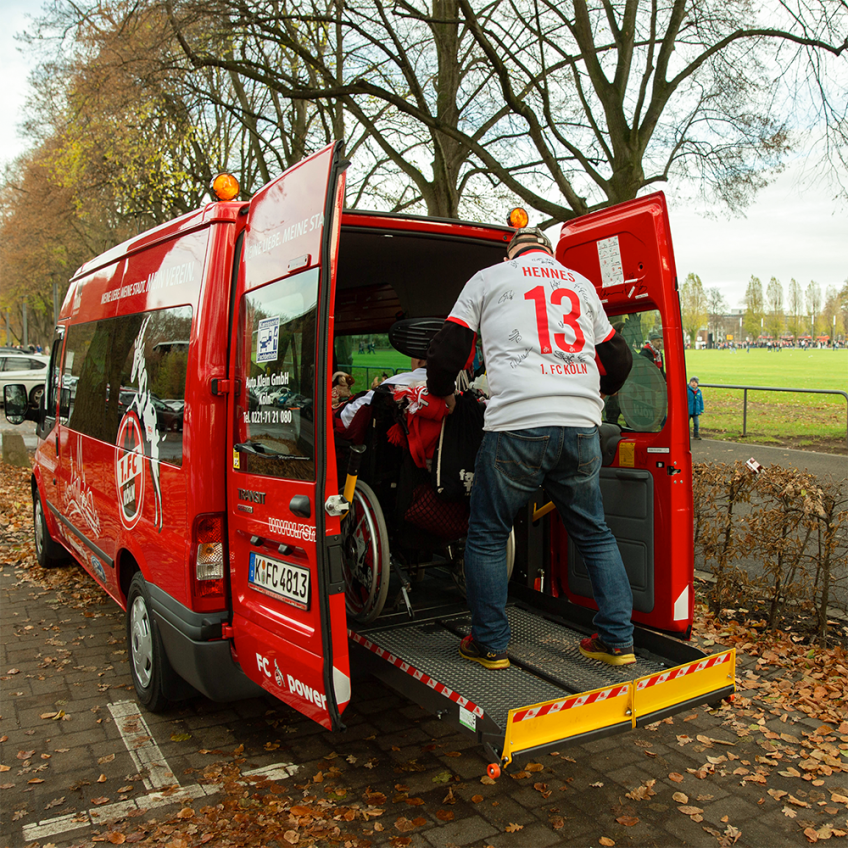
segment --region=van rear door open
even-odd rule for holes
[[[229,436],[232,453],[228,473],[229,546],[233,636],[238,657],[246,674],[274,695],[329,729],[340,728],[340,714],[351,697],[344,595],[338,557],[339,518],[324,515],[325,498],[337,492],[334,462],[326,456],[327,433],[332,434],[328,403],[331,356],[327,343],[331,320],[344,167],[339,143],[306,158],[259,191],[250,202],[234,301],[230,369],[229,402]]]
[[[634,596],[634,622],[670,632],[685,633],[691,628],[693,604],[693,511],[685,366],[677,282],[666,203],[660,192],[576,219],[565,226],[555,254],[560,261],[594,282],[611,323],[620,331],[635,353],[631,376],[617,396],[607,399],[603,419],[622,428],[622,438],[612,465],[602,469],[601,480],[608,523],[616,536],[629,574]],[[593,607],[591,588],[585,568],[558,519],[551,526],[552,552],[561,559],[551,564],[560,589],[574,603]]]

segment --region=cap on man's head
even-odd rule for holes
[[[649,338],[651,341],[656,340],[660,340],[662,339],[662,335],[659,331],[654,331],[650,333]]]
[[[690,378],[690,382],[694,382],[693,381],[697,384],[699,384],[699,380],[697,376],[693,376],[691,377]]]
[[[553,250],[552,243],[541,229],[537,227],[525,227],[516,230],[507,247],[508,256],[516,249],[516,253],[511,257],[513,258],[528,250],[542,248],[553,254]]]

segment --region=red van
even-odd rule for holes
[[[576,645],[590,629],[593,605],[587,573],[555,512],[545,512],[543,491],[519,515],[511,542],[511,668],[495,673],[462,661],[456,649],[470,622],[462,591],[462,540],[439,519],[429,528],[398,507],[406,459],[386,444],[377,407],[359,446],[340,436],[331,401],[331,376],[344,368],[352,336],[388,333],[402,353],[420,352],[473,272],[502,260],[510,227],[343,209],[345,160],[337,143],[305,159],[244,202],[215,202],[121,244],[84,265],[73,278],[56,328],[43,403],[35,410],[15,385],[6,389],[6,417],[36,420],[39,439],[33,465],[32,488],[37,559],[46,567],[73,557],[125,608],[132,674],[139,701],[153,711],[197,692],[216,700],[236,700],[266,690],[329,729],[344,729],[342,715],[351,698],[351,662],[374,673],[415,701],[475,736],[491,755],[493,773],[519,755],[644,724],[700,702],[718,700],[734,690],[734,652],[706,656],[687,643],[693,608],[693,521],[686,385],[676,274],[664,197],[658,193],[575,220],[563,227],[556,257],[594,281],[612,322],[634,348],[634,370],[620,394],[606,400],[602,483],[608,522],[617,537],[634,591],[637,664],[621,670],[582,659]],[[361,464],[359,480],[342,494],[350,456]]]

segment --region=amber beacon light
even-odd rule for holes
[[[506,223],[513,228],[519,229],[527,226],[529,222],[529,216],[525,209],[518,207],[511,209]]]
[[[211,191],[216,198],[221,201],[231,201],[238,197],[240,188],[238,181],[233,175],[226,173],[221,173],[214,178],[211,184]]]

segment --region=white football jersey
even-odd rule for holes
[[[593,284],[579,273],[569,270],[544,251],[534,251],[480,271],[466,283],[448,319],[471,329],[481,336],[491,398],[486,409],[484,429],[491,431],[520,430],[543,426],[600,426],[603,403],[599,392],[600,376],[595,357],[595,345],[610,339],[614,334]]]

